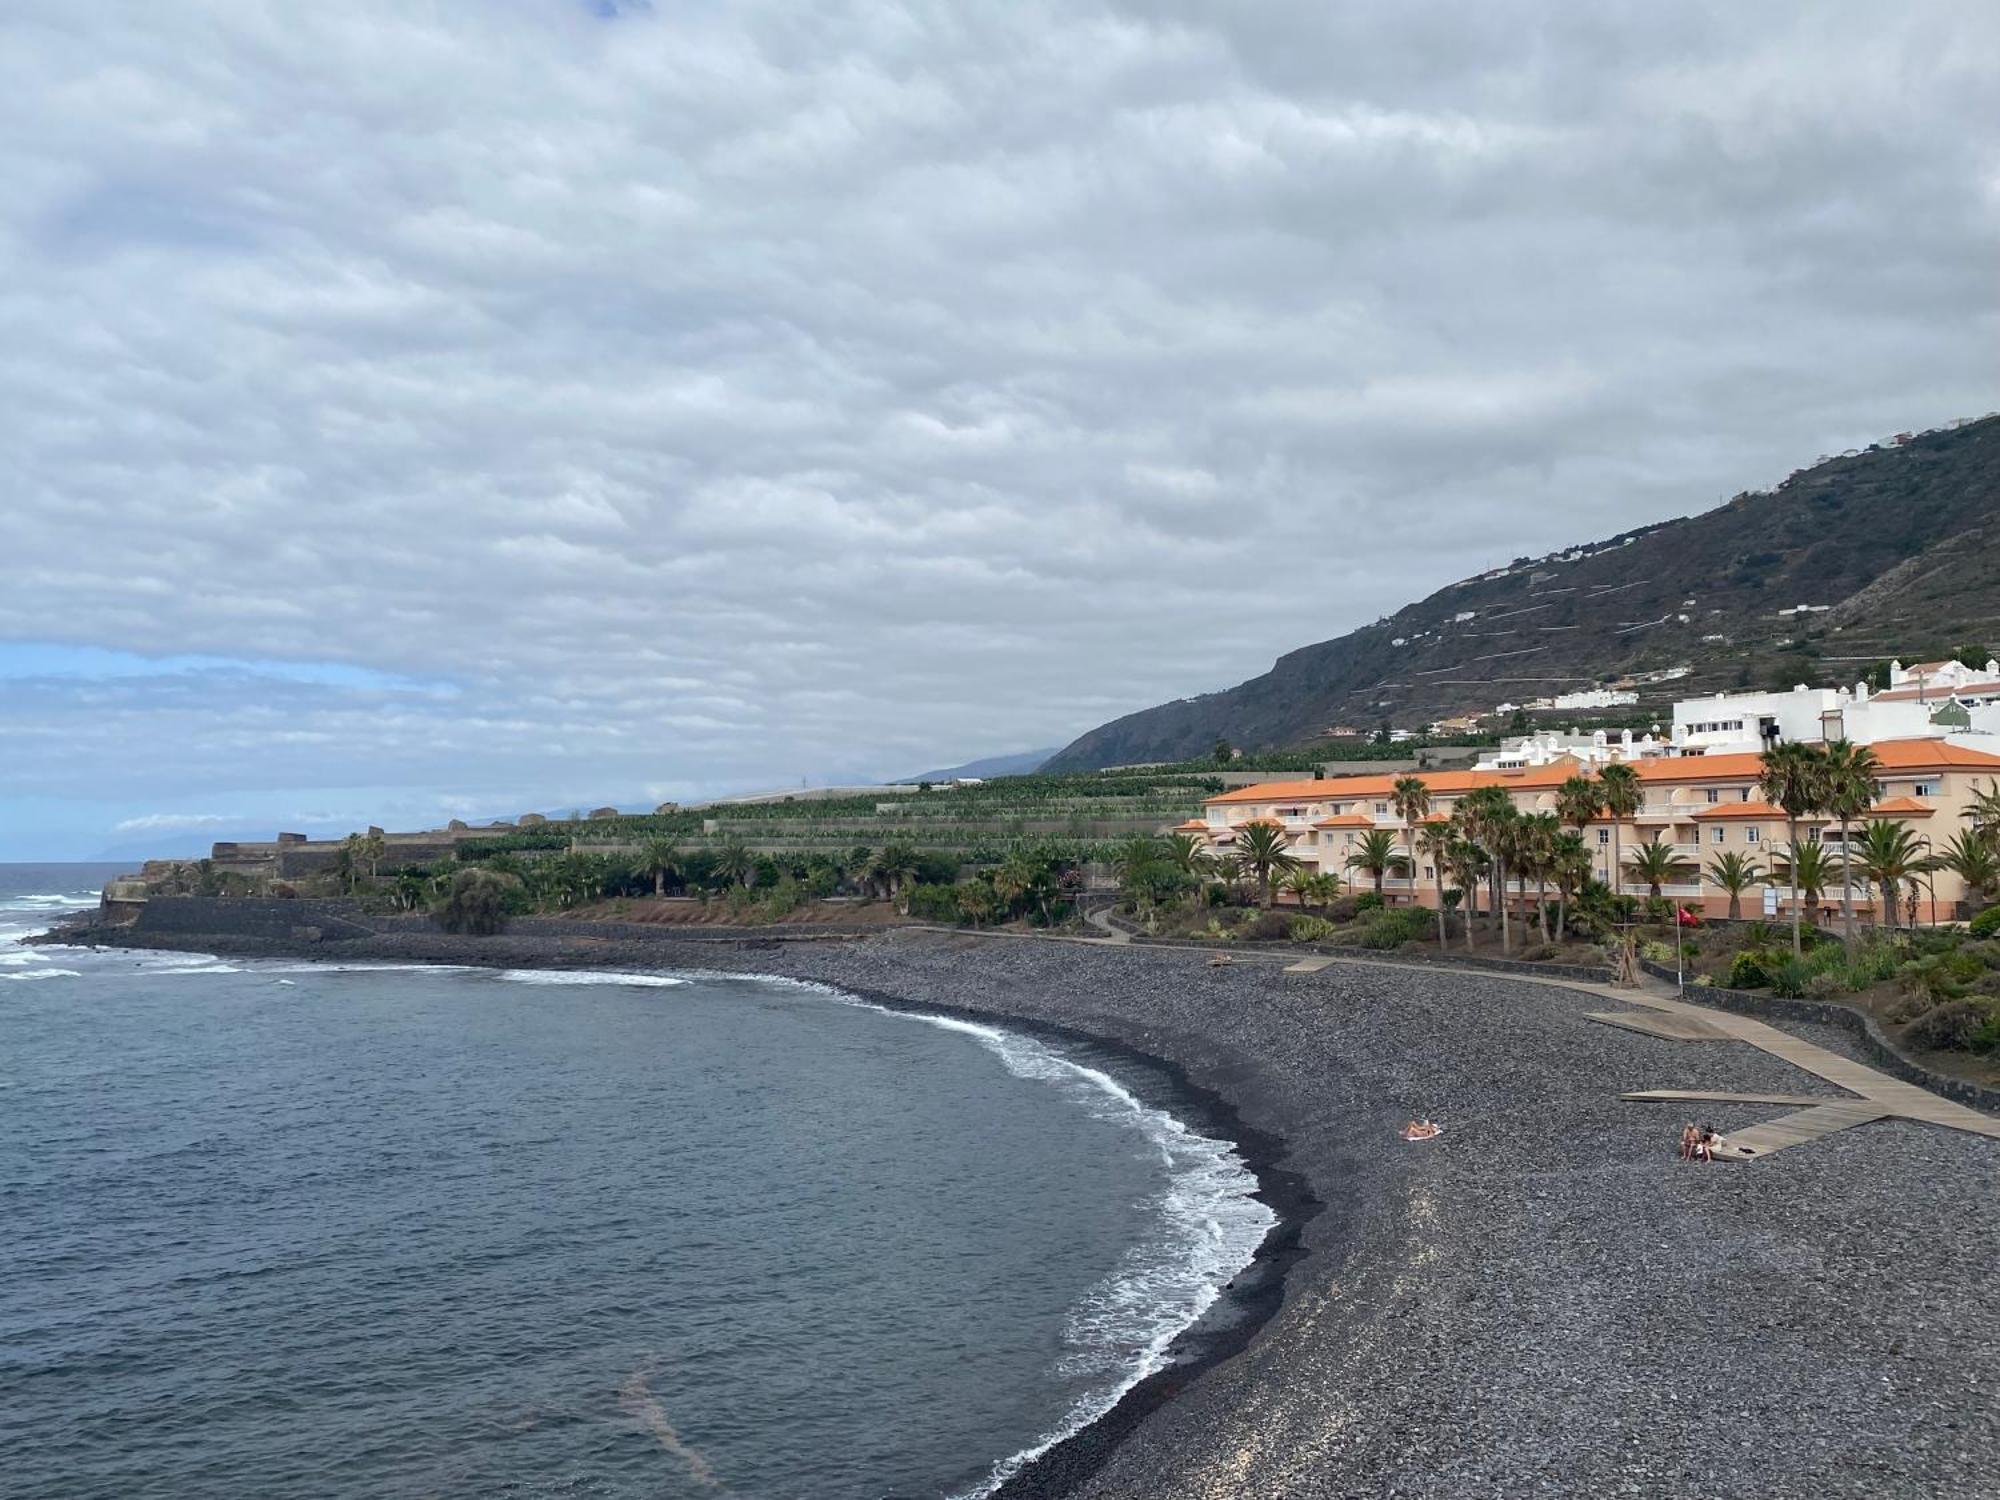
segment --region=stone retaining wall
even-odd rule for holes
[[[1685,1000],[1767,1020],[1799,1022],[1837,1026],[1855,1035],[1870,1058],[1888,1074],[1972,1107],[2000,1113],[2000,1090],[1933,1072],[1898,1050],[1868,1013],[1834,1001],[1782,997],[1760,992],[1739,991],[1715,986],[1688,985],[1683,992]],[[1672,984],[1676,979],[1675,971],[1648,960],[1640,961],[1646,973]]]

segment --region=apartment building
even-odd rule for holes
[[[1670,843],[1689,865],[1685,881],[1663,887],[1663,894],[1707,915],[1727,916],[1729,898],[1707,876],[1712,858],[1730,849],[1751,856],[1768,871],[1788,843],[1787,819],[1760,794],[1761,754],[1741,752],[1631,761],[1642,791],[1642,805],[1618,830],[1616,843],[1626,855],[1638,844],[1658,840]],[[1366,883],[1348,864],[1362,836],[1374,829],[1392,829],[1401,848],[1407,833],[1394,805],[1395,775],[1365,775],[1250,785],[1206,799],[1203,818],[1179,826],[1222,854],[1235,845],[1242,827],[1253,820],[1271,823],[1286,834],[1288,851],[1309,867]],[[1965,824],[1975,790],[2000,785],[2000,756],[1934,737],[1878,742],[1871,747],[1881,765],[1871,816],[1905,824],[1926,848],[1941,850]],[[1447,818],[1460,798],[1483,786],[1503,786],[1523,813],[1556,812],[1558,789],[1570,776],[1592,772],[1581,760],[1565,760],[1528,767],[1417,772],[1431,793],[1431,820]],[[1940,870],[1924,877],[1918,921],[1952,921],[1966,895],[1955,875]],[[1437,871],[1418,853],[1415,877],[1388,877],[1383,886],[1394,901],[1434,905]],[[1612,884],[1613,827],[1602,817],[1580,830],[1596,856],[1596,878]],[[1745,912],[1788,915],[1795,897],[1784,887],[1768,887],[1745,894]],[[1815,816],[1800,822],[1801,840],[1837,844],[1842,832],[1830,819]],[[1856,876],[1857,908],[1872,920],[1879,895]],[[1649,889],[1626,874],[1619,888],[1642,897]],[[1821,903],[1839,905],[1836,888]],[[1530,887],[1516,898],[1533,899]]]

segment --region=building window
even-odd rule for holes
[[[1711,832],[1711,842],[1718,845],[1725,842],[1726,830],[1720,826],[1715,826]]]
[[[1707,788],[1705,792],[1706,802],[1711,805],[1718,804],[1721,800],[1721,788]]]
[[[1921,798],[1933,797],[1937,795],[1937,782],[1919,782],[1913,784],[1914,795]]]
[[[1389,811],[1389,805],[1385,802],[1377,802],[1374,806],[1375,813],[1378,815],[1386,815]]]
[[[1754,826],[1746,829],[1745,834],[1745,843],[1754,844],[1760,842],[1761,836],[1760,830]]]
[[[1608,847],[1610,840],[1610,830],[1606,828],[1599,828],[1597,831],[1597,841],[1601,847]]]

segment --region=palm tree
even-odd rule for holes
[[[1404,820],[1406,861],[1411,881],[1411,903],[1415,904],[1415,873],[1417,869],[1416,824],[1430,812],[1431,796],[1428,786],[1421,777],[1407,774],[1396,778],[1391,787],[1391,800],[1396,813]]]
[[[1297,868],[1299,860],[1288,852],[1287,837],[1282,829],[1270,823],[1254,821],[1243,826],[1238,833],[1238,852],[1244,868],[1256,878],[1261,892],[1261,905],[1268,909],[1273,903],[1275,878]]]
[[[335,861],[335,870],[347,892],[351,895],[358,880],[360,869],[365,857],[362,851],[363,840],[361,834],[349,834],[343,841],[336,854]]]
[[[1928,866],[1917,839],[1905,825],[1886,819],[1874,819],[1863,829],[1858,848],[1858,862],[1864,875],[1877,886],[1881,894],[1878,904],[1878,926],[1886,919],[1888,927],[1896,926],[1896,906],[1905,886]]]
[[[1214,871],[1215,860],[1201,840],[1191,835],[1178,833],[1170,836],[1163,845],[1162,856],[1167,862],[1188,877],[1196,903],[1200,904],[1205,878]]]
[[[972,880],[958,887],[956,891],[957,906],[961,914],[976,929],[992,918],[999,907],[999,899],[992,885],[982,880]]]
[[[1841,852],[1843,939],[1851,949],[1855,940],[1854,902],[1851,882],[1850,825],[1867,813],[1875,799],[1876,780],[1881,768],[1873,751],[1866,746],[1858,746],[1843,738],[1830,742],[1825,749],[1825,810],[1835,819],[1841,831]]]
[[[1793,845],[1781,854],[1783,876],[1793,892],[1795,941],[1799,930],[1799,908],[1814,906],[1835,877],[1833,861],[1822,844],[1807,842]]]
[[[1320,889],[1320,876],[1309,867],[1302,865],[1290,873],[1283,883],[1283,888],[1292,895],[1300,910],[1305,911]]]
[[[1488,862],[1487,854],[1476,841],[1454,834],[1447,859],[1458,887],[1464,898],[1464,935],[1468,953],[1474,950],[1472,911],[1476,904],[1476,892]]]
[[[2000,843],[2000,778],[1989,778],[1989,786],[1984,790],[1972,788],[1972,804],[1966,814],[1976,835]]]
[[[714,853],[713,875],[728,885],[746,885],[755,867],[755,858],[742,840],[733,837]]]
[[[1168,848],[1163,840],[1149,835],[1136,835],[1122,842],[1113,853],[1110,862],[1114,874],[1121,883],[1129,883],[1137,875],[1151,867],[1166,861]]]
[[[1448,944],[1447,917],[1445,907],[1445,882],[1446,868],[1455,835],[1449,821],[1438,821],[1425,824],[1419,836],[1419,849],[1432,865],[1436,883],[1437,918],[1440,948],[1445,949]]]
[[[1656,837],[1638,848],[1628,862],[1627,870],[1634,878],[1647,884],[1649,900],[1661,898],[1663,884],[1675,882],[1691,870],[1691,863],[1671,845]]]
[[[1968,830],[1956,834],[1938,857],[1938,867],[1949,870],[1960,878],[1975,906],[1983,905],[2000,892],[2000,850],[1993,841]]]
[[[370,880],[377,878],[379,863],[386,853],[386,838],[382,832],[371,828],[366,835],[361,837],[360,848],[361,856],[367,863]]]
[[[1378,900],[1382,898],[1384,874],[1397,865],[1399,858],[1393,833],[1386,829],[1371,829],[1362,835],[1348,856],[1346,863],[1349,868],[1365,871],[1372,877],[1374,893]]]
[[[681,851],[679,839],[663,834],[649,838],[641,848],[641,868],[653,878],[656,899],[665,896],[667,879],[670,874],[679,875]]]
[[[1794,856],[1791,865],[1797,867],[1799,820],[1823,808],[1826,795],[1826,760],[1823,751],[1802,742],[1785,742],[1763,753],[1760,789],[1765,799],[1781,808],[1787,816],[1788,844]],[[1800,887],[1793,881],[1792,937],[1795,956],[1802,954]]]
[[[870,865],[870,877],[880,881],[887,899],[894,900],[905,883],[915,876],[917,869],[917,857],[913,849],[901,842],[890,842],[876,855]]]
[[[1521,848],[1523,877],[1532,875],[1536,882],[1537,891],[1536,912],[1544,944],[1550,941],[1546,896],[1557,840],[1562,830],[1560,821],[1554,813],[1536,813],[1523,818]]]
[[[1556,934],[1558,942],[1566,936],[1567,920],[1570,902],[1590,879],[1592,867],[1591,852],[1581,833],[1567,828],[1556,836],[1550,855],[1550,874],[1558,889],[1558,916]]]
[[[1461,800],[1454,810],[1454,816],[1461,817],[1465,836],[1480,845],[1489,857],[1487,868],[1489,910],[1498,912],[1502,907],[1501,862],[1496,844],[1501,827],[1518,814],[1511,797],[1502,786],[1486,786],[1476,790]]]
[[[1215,856],[1213,862],[1214,875],[1228,887],[1232,900],[1239,892],[1239,886],[1244,874],[1244,861],[1239,853],[1232,852]]]
[[[1741,919],[1741,898],[1744,891],[1762,882],[1765,872],[1754,858],[1736,851],[1727,851],[1713,858],[1708,869],[1709,878],[1729,895],[1729,920],[1736,921]]]
[[[841,873],[848,879],[866,896],[872,896],[873,890],[871,878],[874,856],[873,850],[866,845],[855,845],[842,860],[835,860]]]
[[[1486,842],[1494,864],[1503,954],[1511,953],[1510,900],[1509,881],[1515,877],[1526,853],[1529,836],[1524,820],[1503,790],[1495,787],[1505,804],[1496,802],[1488,818]]]
[[[1016,906],[1033,898],[1037,889],[1039,872],[1035,865],[1023,855],[1016,853],[1008,857],[990,876],[991,889],[1011,917]],[[1158,863],[1157,851],[1150,849],[1137,853],[1129,868],[1130,872]],[[1134,844],[1154,845],[1154,840],[1132,840]]]
[[[1597,775],[1597,792],[1599,803],[1611,821],[1612,845],[1611,880],[1614,895],[1623,895],[1617,888],[1622,881],[1622,822],[1635,816],[1642,800],[1642,789],[1636,769],[1626,762],[1606,764]]]
[[[1556,793],[1557,813],[1563,823],[1580,831],[1596,818],[1602,808],[1601,785],[1585,775],[1579,774],[1570,777],[1561,784]]]

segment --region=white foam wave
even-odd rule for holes
[[[497,978],[516,983],[557,986],[610,985],[637,987],[674,987],[686,984],[688,980],[658,974],[598,971],[505,970],[498,973]]]
[[[149,966],[148,972],[159,975],[216,974],[223,974],[244,972],[240,967],[224,963],[216,962],[206,964],[175,966]]]
[[[1070,1318],[1060,1372],[1075,1378],[1102,1377],[1102,1382],[1076,1401],[1056,1427],[1029,1446],[996,1462],[982,1481],[951,1500],[983,1500],[1035,1459],[1111,1411],[1136,1385],[1169,1364],[1168,1350],[1220,1297],[1224,1285],[1250,1264],[1278,1217],[1254,1196],[1258,1182],[1231,1143],[1199,1134],[1167,1111],[1148,1105],[1111,1075],[1028,1035],[961,1018],[884,1007],[824,984],[777,975],[700,974],[701,978],[746,979],[806,990],[848,1004],[970,1035],[993,1052],[1013,1074],[1068,1088],[1099,1116],[1139,1130],[1161,1154],[1170,1185],[1158,1201],[1153,1232],[1126,1254],[1117,1270],[1088,1294]]]
[[[12,982],[25,982],[64,977],[81,977],[80,971],[62,968],[39,967],[0,975],[0,980]]]
[[[325,963],[262,963],[255,965],[257,972],[275,974],[369,973],[377,972],[427,972],[448,973],[465,972],[470,966],[440,964],[383,962]]]

